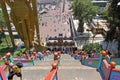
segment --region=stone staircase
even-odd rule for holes
[[[34,66],[26,67],[22,68],[22,72],[23,80],[44,80],[45,76],[49,73],[52,67],[51,66],[51,65],[53,61],[53,56],[51,55],[47,57],[47,59],[46,57],[44,61],[36,60],[36,65]],[[16,76],[15,75],[13,80],[20,80],[19,77]]]
[[[76,60],[73,59],[70,55],[66,54],[62,54],[61,56],[60,65],[58,67],[58,79],[61,80],[102,80],[100,74],[97,72],[95,68],[87,67],[88,66],[81,65],[80,61]],[[53,61],[53,56],[51,55],[47,57],[44,61],[40,61],[38,60],[37,59],[36,64],[35,66],[27,67],[22,68],[22,70],[23,80],[44,80],[45,76],[47,76],[47,75],[50,71],[52,67],[51,66],[51,65]],[[14,80],[21,80],[18,77],[14,76]]]
[[[61,63],[58,70],[58,76],[59,80],[102,80],[100,75],[99,72],[97,72],[95,68],[88,67],[83,65],[81,65],[80,61],[76,60],[73,59],[75,58],[71,58],[71,56],[67,54],[63,54],[61,57]]]

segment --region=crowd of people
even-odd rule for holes
[[[6,66],[7,65],[9,69],[9,71],[8,80],[13,80],[14,75],[17,75],[15,76],[20,77],[20,80],[22,80],[22,76],[21,69],[23,67],[23,63],[21,62],[17,62],[16,64],[15,59],[17,57],[13,57],[13,55],[9,52],[4,55],[6,56],[1,57],[0,60],[3,60]],[[39,59],[40,60],[44,60],[44,56],[46,56],[51,53],[49,51],[37,52],[30,52],[26,51],[24,52],[23,52],[21,56],[18,57],[18,59],[21,58],[27,60],[35,60]]]
[[[75,56],[75,58],[76,60],[78,55],[82,57],[83,59],[90,58],[95,58],[100,57],[98,56],[103,53],[101,52],[105,52],[106,53],[106,57],[110,58],[108,59],[115,57],[114,54],[109,52],[109,50],[102,50],[100,53],[101,54],[97,53],[93,50],[87,52],[84,50],[80,50],[78,51],[79,50],[73,51],[72,55],[73,53]]]

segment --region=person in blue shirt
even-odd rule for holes
[[[14,59],[9,51],[5,56],[6,56],[5,60],[8,60],[9,59],[11,63],[15,64],[14,63]]]
[[[14,66],[14,59],[9,51],[7,54],[6,52],[5,59],[5,64],[8,65],[9,69],[9,73],[12,69],[13,64]]]

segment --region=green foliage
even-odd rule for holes
[[[2,12],[2,10],[0,10],[0,26],[1,28],[5,27],[5,22]]]
[[[7,37],[5,37],[5,35],[0,36],[3,37],[1,39],[2,43],[0,44],[0,48],[2,46],[6,47],[10,47],[12,45],[11,40],[9,36]]]
[[[8,52],[11,52],[13,55],[14,49],[13,47],[7,47],[6,45],[2,45],[1,47],[0,45],[0,55],[3,56]]]
[[[112,0],[110,1],[109,12],[109,16],[114,17],[112,18],[116,18],[119,14],[119,10],[118,12],[119,8],[118,10],[118,5],[117,5],[119,1],[120,3],[120,0]]]
[[[24,52],[26,52],[26,48],[22,48],[20,51],[23,53]]]
[[[14,53],[12,52],[14,52],[14,48],[9,45],[13,45],[11,43],[10,37],[5,37],[7,38],[4,37],[1,39],[2,43],[0,45],[0,55],[3,56],[8,52]]]
[[[97,43],[92,43],[94,44],[90,43],[85,45],[84,44],[83,49],[87,52],[88,52],[92,50],[93,50],[97,53],[100,53],[101,49],[102,51],[102,46],[101,45]]]
[[[1,30],[4,26],[5,28],[5,22],[3,17],[2,10],[0,10],[0,28]],[[0,41],[3,41],[1,40],[4,36],[5,38],[4,32],[0,32]]]
[[[15,51],[14,54],[14,56],[21,56],[25,51],[26,53],[26,48],[23,48],[18,51]]]
[[[14,56],[21,56],[22,55],[21,51],[15,51],[14,54]]]
[[[1,32],[0,35],[0,39],[5,38],[5,36],[4,32]]]
[[[0,59],[2,56],[3,55],[0,55]]]
[[[118,2],[120,2],[120,0],[111,0],[110,5],[108,9],[108,17],[111,17],[108,19],[110,23],[110,26],[114,26],[115,27],[120,26],[120,4],[118,7],[118,4],[117,6]]]
[[[104,8],[101,12],[101,17],[104,19],[108,20],[109,19],[108,16],[108,6]]]
[[[85,20],[88,21],[90,21],[91,20],[93,16],[95,16],[97,12],[97,8],[94,6],[93,5],[91,2],[91,0],[74,0],[71,7],[72,9],[73,14],[75,18],[79,20],[79,23],[78,32],[83,32],[84,28],[83,30],[83,25]],[[80,29],[81,29],[81,30],[80,31]]]
[[[120,0],[110,0],[110,3],[107,9],[105,11],[104,9],[103,16],[105,16],[109,23],[110,23],[109,28],[110,26],[110,29],[107,33],[105,41],[106,40],[107,41],[115,39],[118,37],[116,31],[116,27],[120,26],[120,6],[116,5],[118,4],[119,1],[120,3]]]

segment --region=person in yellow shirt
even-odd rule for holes
[[[16,77],[20,77],[20,80],[22,80],[22,78],[21,67],[20,69],[17,65],[13,65],[12,67],[12,71],[10,73],[8,77],[8,80],[13,80],[13,76],[16,75],[18,76]]]

